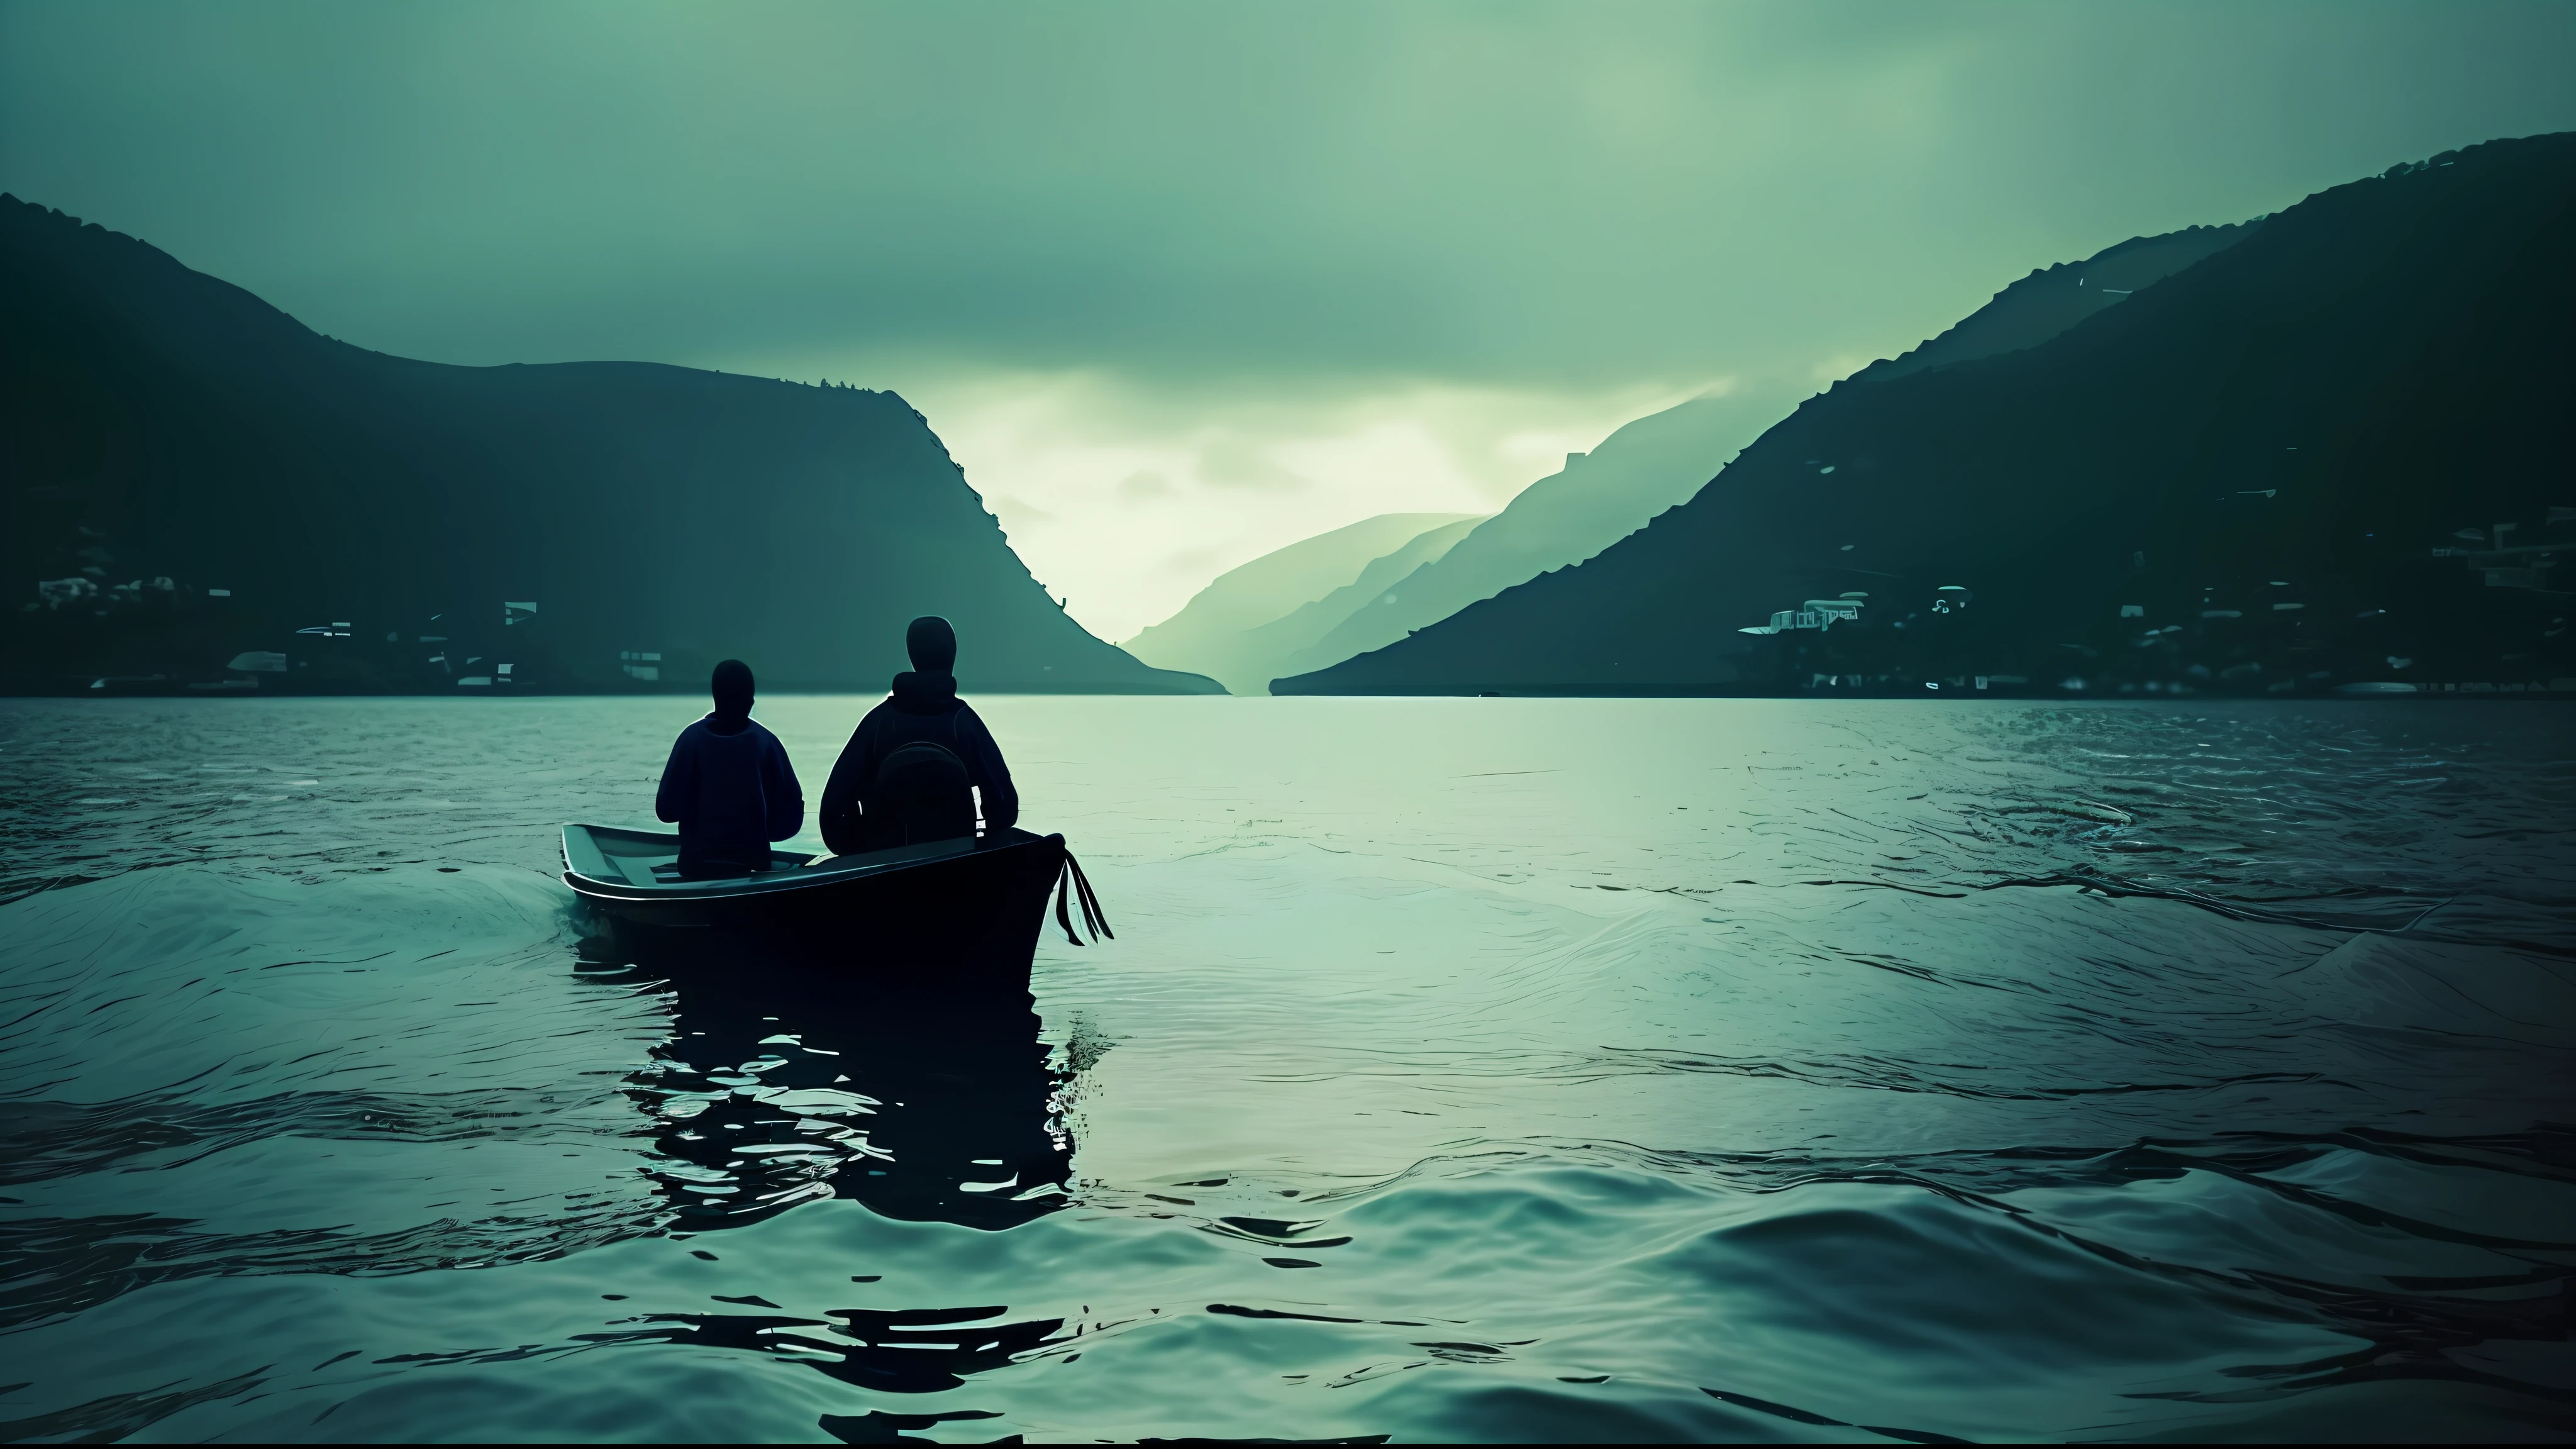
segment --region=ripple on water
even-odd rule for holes
[[[970,1016],[903,1014],[709,951],[636,954],[581,919],[552,877],[556,822],[636,819],[684,700],[13,702],[0,715],[0,1102],[0,1322],[12,1331],[8,1437],[489,1438],[1321,1438],[2564,1437],[2576,1432],[2566,1293],[2576,1255],[2571,769],[2561,708],[1931,707],[1708,701],[990,700],[1040,823],[1068,830],[1120,926],[1115,944],[1043,949],[1036,1000]],[[788,698],[761,710],[813,776],[864,701]]]

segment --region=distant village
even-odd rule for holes
[[[1946,583],[1918,593],[1853,591],[1801,601],[1737,632],[1769,641],[1758,658],[1773,692],[1908,695],[1947,693],[2083,696],[2284,695],[2401,696],[2576,693],[2576,652],[2566,640],[2571,593],[2550,587],[2557,554],[2576,548],[2576,508],[2553,507],[2534,538],[2517,522],[2462,528],[2421,554],[2427,570],[2450,576],[2426,581],[2485,591],[2483,636],[2443,652],[2389,642],[2421,633],[2380,605],[2351,609],[2349,618],[2331,617],[2290,579],[2250,580],[2231,589],[2188,589],[2178,604],[2170,587],[2152,587],[2143,554],[2137,556],[2140,601],[2113,603],[2091,619],[2066,617],[2047,658],[2010,657],[1973,609],[1977,594],[1967,583]]]
[[[14,671],[0,680],[7,692],[132,694],[419,693],[499,694],[572,688],[656,690],[662,685],[663,653],[637,648],[568,672],[545,636],[539,600],[495,600],[479,608],[440,609],[403,621],[349,617],[280,620],[277,606],[244,580],[200,584],[160,575],[107,583],[114,559],[106,534],[82,527],[74,555],[83,565],[66,576],[38,581],[12,614],[0,617]]]
[[[2029,632],[1988,627],[1998,605],[1980,601],[1972,580],[1803,599],[1737,631],[1762,641],[1741,688],[1716,692],[1901,696],[2466,696],[2576,694],[2576,654],[2566,636],[2571,593],[2551,587],[2558,554],[2576,546],[2576,508],[2555,507],[2535,529],[2516,522],[2461,528],[2418,553],[2431,585],[2479,595],[2481,625],[2448,651],[2400,642],[2422,634],[2384,606],[2326,608],[2288,578],[2250,579],[2227,589],[2158,587],[2138,555],[2139,599],[2059,620],[2062,636],[2035,659],[2002,641]],[[109,539],[84,527],[69,552],[83,561],[75,572],[36,582],[8,621],[8,657],[37,664],[0,682],[8,692],[130,694],[659,692],[696,676],[655,649],[618,649],[614,659],[561,659],[546,637],[540,600],[501,600],[394,621],[356,617],[285,621],[243,581],[204,585],[157,575],[111,583]]]

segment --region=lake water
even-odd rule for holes
[[[2576,1436],[2569,1274],[2576,1261],[2576,711],[2550,704],[2100,706],[1762,701],[989,698],[980,702],[1020,777],[1029,826],[1068,834],[1118,938],[1040,947],[1033,1012],[971,1024],[629,966],[558,882],[557,824],[644,822],[667,741],[697,710],[671,699],[0,702],[0,1168],[0,1437],[47,1439],[1122,1439],[1191,1436],[1428,1440]],[[764,700],[811,791],[866,700]]]

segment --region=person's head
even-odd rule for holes
[[[924,673],[944,674],[953,672],[957,647],[955,633],[949,621],[939,616],[924,616],[914,619],[908,627],[906,640],[908,653],[915,670]]]
[[[754,702],[754,676],[749,667],[741,661],[729,659],[716,664],[711,677],[711,691],[716,713],[721,716],[739,718],[748,716]]]

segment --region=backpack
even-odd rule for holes
[[[898,745],[879,762],[866,802],[866,816],[883,848],[975,836],[977,814],[967,769],[957,750],[934,740],[916,739]],[[947,715],[947,731],[951,742],[963,746],[957,731],[957,710]]]

